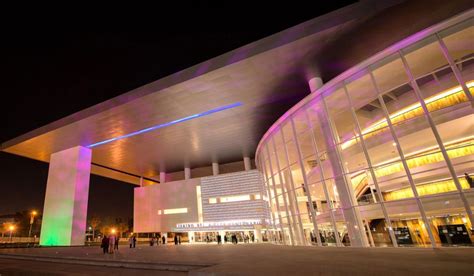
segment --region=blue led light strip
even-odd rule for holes
[[[172,121],[147,128],[114,138],[109,139],[86,146],[89,148],[91,148],[118,140],[130,137],[144,133],[173,125],[179,123],[186,121],[215,113],[236,107],[240,106],[243,104],[239,102],[220,107],[213,109],[200,113],[192,115]]]

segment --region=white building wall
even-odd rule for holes
[[[263,199],[263,189],[260,172],[256,170],[251,170],[200,178],[201,182],[203,214],[204,221],[222,221],[248,219],[268,219],[268,210],[266,202]],[[260,194],[260,199],[232,202],[210,203],[209,198],[219,198],[229,196],[248,195],[250,194]]]

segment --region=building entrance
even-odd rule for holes
[[[470,244],[472,243],[470,239],[469,234],[464,224],[455,224],[451,225],[439,225],[438,227],[438,231],[440,239],[442,243],[443,244]]]
[[[196,242],[208,242],[206,243],[213,242],[217,242],[217,238],[218,232],[195,232],[194,236]]]

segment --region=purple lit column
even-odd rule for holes
[[[40,241],[40,245],[49,246],[61,246],[84,245],[86,225],[89,183],[91,164],[91,150],[84,147],[79,146],[51,154],[43,214],[43,218]]]

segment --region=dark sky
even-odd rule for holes
[[[4,7],[0,17],[0,76],[1,114],[0,141],[5,141],[83,109],[196,64],[346,5],[355,1],[320,1],[288,1],[284,4],[273,1],[258,7],[253,3],[242,1],[217,5],[204,1],[184,2],[176,1],[174,6],[158,4],[152,7],[131,8],[124,5],[119,13],[112,7],[98,11],[97,7],[51,7],[50,11],[36,10],[34,6],[8,9]],[[0,215],[28,209],[42,210],[46,185],[48,164],[0,152]],[[89,214],[127,218],[133,215],[133,186],[128,184],[92,175],[90,183]]]

